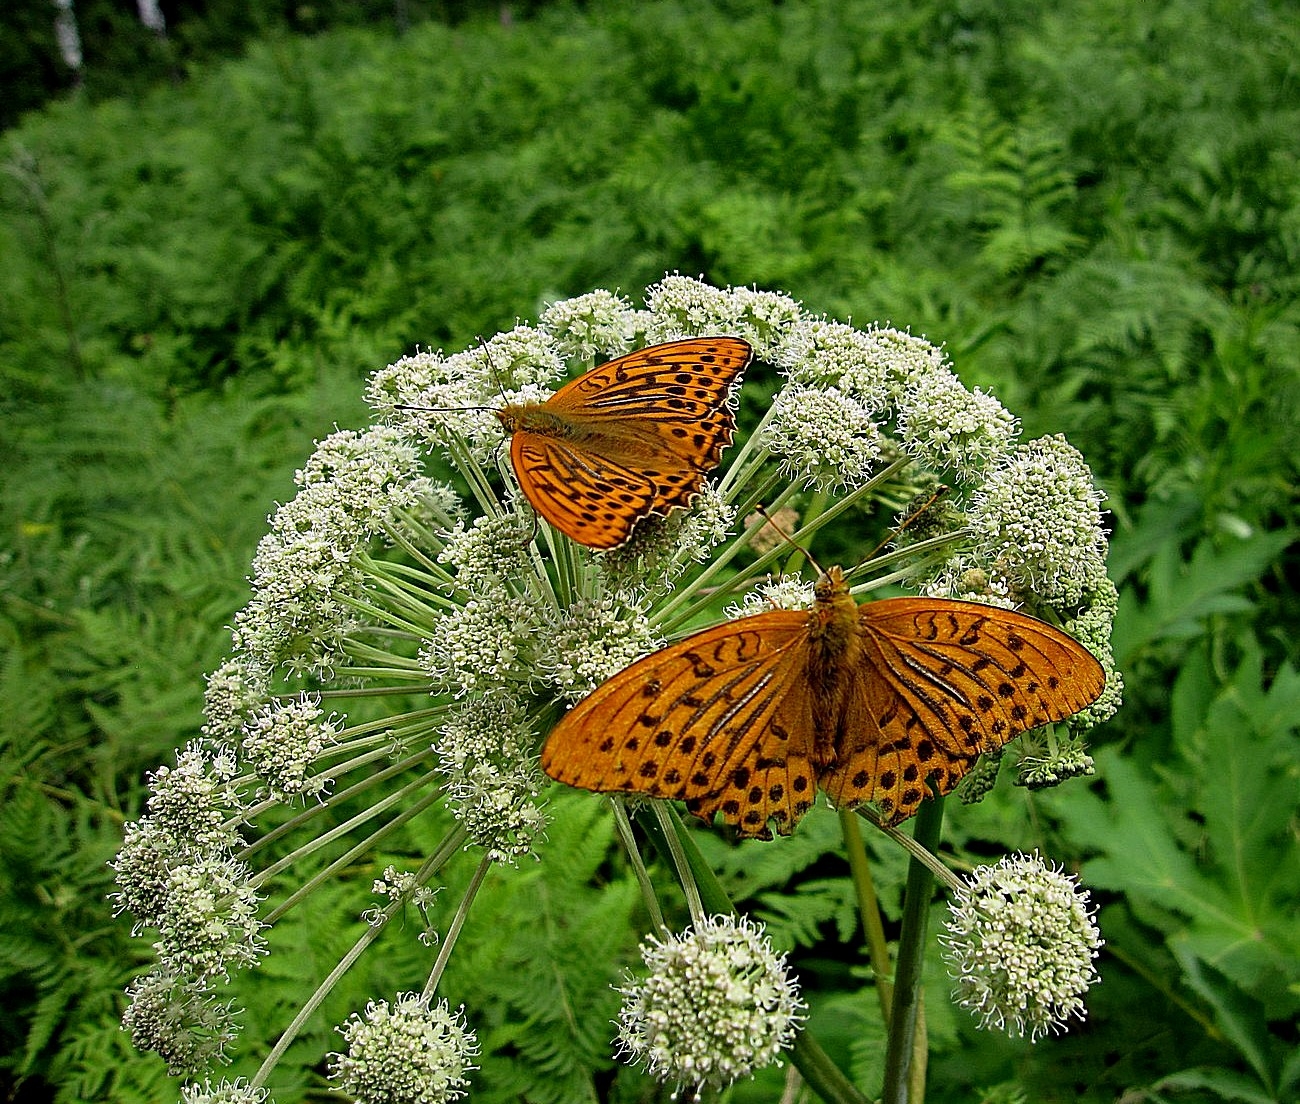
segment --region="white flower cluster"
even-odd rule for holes
[[[565,355],[586,362],[592,362],[598,358],[611,359],[626,352],[636,333],[637,313],[625,298],[602,288],[592,292],[556,302],[545,309],[540,316],[540,326],[552,336],[558,349]]]
[[[538,802],[548,779],[530,762],[505,763],[482,761],[472,764],[447,786],[446,791],[454,816],[467,830],[470,842],[482,848],[492,862],[515,865],[519,858],[532,852],[547,823],[547,816]]]
[[[769,579],[742,595],[740,603],[728,607],[726,613],[729,618],[741,617],[776,609],[791,610],[812,609],[815,603],[815,582],[799,576],[782,576],[774,580]]]
[[[955,980],[954,999],[977,1016],[982,1026],[999,1028],[1014,1036],[1029,1035],[1032,1041],[1047,1033],[1060,1031],[1071,1016],[1081,1019],[1087,1014],[1081,997],[1099,979],[1093,962],[1103,942],[1088,906],[1088,893],[1078,888],[1076,879],[1047,864],[1037,854],[1008,856],[998,863],[977,868],[951,904],[946,936],[940,936],[951,975]]]
[[[546,331],[521,324],[482,343],[450,356],[425,352],[401,360],[372,376],[367,391],[367,400],[380,412],[404,408],[404,422],[435,448],[463,446],[474,462],[485,465],[498,450],[501,442],[501,427],[493,412],[505,404],[541,403],[552,395],[552,386],[565,376],[566,367],[555,341]]]
[[[990,464],[999,459],[1011,446],[1018,431],[1018,422],[993,396],[977,390],[969,392],[952,372],[945,369],[928,373],[913,380],[899,400],[898,425],[904,448],[939,471],[951,470],[963,481],[973,479]]]
[[[1046,740],[1034,733],[1027,734],[1020,742],[1020,754],[1017,764],[1017,783],[1029,789],[1039,789],[1053,787],[1072,777],[1090,776],[1095,773],[1093,759],[1087,752],[1081,737],[1071,736],[1056,738],[1054,730],[1052,738]]]
[[[182,1089],[182,1104],[267,1104],[270,1100],[269,1091],[263,1088],[254,1088],[245,1078],[237,1078],[233,1081],[223,1080],[214,1086],[208,1078],[201,1085],[197,1083],[186,1086]]]
[[[260,541],[253,565],[253,598],[235,618],[233,637],[236,650],[246,653],[254,667],[270,671],[284,667],[296,673],[327,673],[341,659],[345,636],[356,626],[358,617],[353,601],[364,579],[356,558],[380,532],[395,512],[437,497],[432,483],[420,473],[417,450],[394,429],[379,426],[362,433],[342,431],[321,442],[311,463],[297,474],[300,494],[277,510],[271,521],[271,532]]]
[[[502,691],[467,696],[445,720],[435,746],[446,781],[446,789],[453,814],[467,830],[471,842],[483,848],[493,861],[512,864],[530,851],[548,823],[538,800],[547,781],[537,768],[532,751],[534,736],[522,706],[514,696]]]
[[[1009,453],[974,495],[969,514],[969,526],[975,531],[981,555],[1018,590],[1034,594],[1042,601],[1065,608],[1080,605],[1087,590],[1103,577],[1106,546],[1101,513],[1101,496],[1094,486],[1090,471],[1082,457],[1060,434],[1025,443]]]
[[[178,753],[176,769],[161,768],[150,777],[153,793],[147,804],[148,815],[126,825],[124,844],[112,863],[119,889],[113,895],[117,912],[128,911],[135,917],[137,931],[150,927],[159,933],[154,945],[162,968],[169,976],[207,981],[228,975],[230,969],[252,965],[264,951],[250,871],[234,854],[243,844],[235,828],[240,806],[234,783],[234,763],[227,751],[210,755],[195,744]]]
[[[225,1059],[225,1046],[236,1036],[234,1014],[230,1004],[219,999],[208,984],[175,977],[159,968],[134,979],[127,988],[128,1005],[122,1016],[122,1026],[137,1049],[158,1053],[173,1076],[190,1075]]]
[[[784,476],[804,486],[824,491],[842,491],[856,488],[866,483],[876,469],[882,453],[881,435],[874,421],[872,411],[864,403],[834,387],[813,387],[790,385],[778,395],[761,439],[765,448],[779,458]]]
[[[502,579],[520,571],[526,548],[532,536],[533,526],[532,521],[514,513],[495,516],[476,517],[468,527],[460,521],[444,536],[445,543],[438,555],[438,562],[455,566],[460,578],[474,581],[480,585]]]
[[[391,1005],[386,1001],[368,1003],[363,1016],[356,1013],[338,1029],[346,1045],[346,1052],[330,1054],[329,1077],[358,1104],[442,1104],[462,1098],[478,1047],[475,1034],[464,1023],[463,1010],[452,1013],[444,1000],[435,1004],[415,993],[400,993]]]
[[[537,671],[567,699],[575,702],[585,697],[603,682],[643,656],[662,647],[664,640],[654,632],[644,614],[638,609],[627,607],[608,595],[597,598],[579,597],[568,607],[555,613],[540,632],[535,657]]]
[[[239,856],[266,853],[243,842],[262,806],[316,795],[287,825],[305,833],[312,813],[336,811],[318,765],[325,753],[351,802],[376,804],[350,821],[359,854],[432,800],[442,800],[482,859],[507,864],[542,850],[547,825],[536,743],[548,719],[678,633],[718,616],[810,607],[813,584],[789,577],[757,583],[786,540],[773,525],[737,533],[737,514],[762,504],[808,535],[834,517],[871,516],[883,529],[907,502],[925,504],[890,554],[889,569],[929,571],[929,593],[1052,608],[1107,666],[1116,592],[1105,578],[1099,500],[1083,462],[1059,437],[1016,447],[1017,422],[991,397],[960,384],[940,347],[888,326],[862,329],[806,313],[790,296],[669,275],[647,291],[645,310],[603,290],[548,306],[536,326],[522,324],[459,353],[408,356],[371,377],[367,398],[390,424],[329,436],[297,474],[298,494],[275,512],[252,566],[252,599],[233,624],[234,655],[208,679],[202,742],[155,775],[146,816],[130,825],[115,864],[118,906],[155,935],[158,967],[132,985],[125,1021],[138,1045],[157,1050],[177,1072],[220,1059],[234,1029],[231,1005],[216,1001],[214,985],[264,953],[254,875]],[[740,337],[785,378],[756,425],[742,424],[724,463],[688,508],[643,518],[620,548],[593,553],[536,520],[517,480],[499,413],[505,405],[543,402],[577,368],[659,341],[721,335]],[[668,1084],[718,1090],[776,1061],[803,1021],[797,987],[757,923],[720,916],[642,945],[648,976],[621,988],[620,1052]],[[978,875],[956,905],[946,938],[961,997],[983,1020],[1036,1036],[1081,1009],[1099,937],[1066,878],[1025,868]],[[336,1088],[356,1101],[446,1102],[462,1097],[478,1046],[463,1017],[432,997],[406,993],[368,1006],[339,1029],[347,1045],[329,1061]],[[410,902],[422,913],[421,940],[437,939],[428,910],[437,863],[408,876],[388,867],[374,889],[389,901],[365,914],[369,940]],[[188,1085],[185,1104],[263,1104],[266,1091],[239,1081]],[[1046,778],[1086,759],[1081,743],[1063,737],[1035,769]],[[1085,716],[1099,720],[1118,703],[1119,677],[1110,671],[1106,694]],[[364,700],[351,721],[321,708],[351,693]],[[426,464],[448,469],[464,497],[425,476]],[[940,481],[959,484],[933,507]],[[422,804],[403,808],[401,786]]]
[[[776,955],[760,925],[744,917],[722,915],[706,919],[679,935],[669,933],[647,939],[640,949],[649,974],[639,981],[631,979],[619,990],[624,999],[619,1019],[618,1042],[624,1057],[631,1062],[644,1061],[649,1073],[661,1081],[682,1086],[722,1088],[778,1061],[780,1052],[792,1042],[803,1015],[797,984],[787,971],[783,956]]]
[[[541,627],[541,612],[536,603],[501,588],[483,587],[452,610],[439,616],[420,653],[420,662],[437,690],[459,696],[470,692],[490,690],[528,679],[528,672],[520,657],[527,654]]]
[[[217,742],[232,744],[237,743],[245,723],[254,710],[265,702],[269,689],[269,679],[265,673],[254,668],[243,658],[227,660],[208,676],[204,700],[204,715],[203,734]]]
[[[729,334],[749,340],[759,358],[768,359],[784,342],[788,333],[803,317],[803,311],[797,301],[781,293],[744,288],[717,289],[701,280],[673,273],[646,290],[647,312],[641,315],[646,345],[685,337]]]
[[[296,797],[320,794],[324,784],[322,780],[311,775],[310,769],[325,748],[335,743],[342,726],[334,714],[326,717],[320,706],[320,696],[303,692],[288,700],[274,702],[256,712],[245,724],[241,746],[245,760],[263,781],[270,796],[277,801],[288,801]]]

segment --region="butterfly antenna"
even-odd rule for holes
[[[760,515],[771,528],[788,544],[798,553],[804,556],[817,570],[820,574],[825,575],[826,571],[810,550],[799,545],[787,531],[769,514],[764,506],[760,504],[755,507],[755,512]]]
[[[391,409],[419,412],[437,413],[452,412],[472,412],[476,411],[489,412],[494,412],[494,408],[486,406],[441,407],[434,407],[405,404],[394,404]]]
[[[928,496],[913,507],[898,525],[860,561],[856,566],[845,573],[848,578],[868,563],[889,544],[897,540],[900,535],[917,522],[934,507],[937,502],[947,494],[950,488],[940,483]]]
[[[492,351],[487,341],[483,339],[480,334],[478,340],[485,355],[485,360],[487,367],[498,387],[503,405],[508,405],[508,399],[504,382],[493,361]]]
[[[496,412],[496,408],[484,405],[479,405],[452,407],[431,407],[406,404],[394,404],[393,409],[421,412],[449,413],[454,412]],[[480,335],[476,339],[485,354],[485,359],[488,369],[497,385],[504,405],[506,402],[506,395],[503,382],[492,361],[491,354],[488,344]]]

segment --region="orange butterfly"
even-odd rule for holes
[[[640,660],[605,682],[561,719],[543,746],[540,765],[553,779],[596,792],[632,792],[685,801],[689,810],[708,821],[718,812],[744,836],[771,838],[770,823],[787,835],[812,805],[819,785],[838,808],[874,801],[891,825],[913,816],[927,792],[927,778],[940,794],[949,793],[982,752],[997,748],[1026,730],[1073,715],[1097,699],[1106,684],[1102,666],[1083,646],[1061,630],[1030,616],[978,603],[917,597],[886,599],[857,606],[840,569],[833,567],[818,580],[812,611],[771,610],[703,630]]]
[[[565,385],[541,404],[507,404],[495,413],[512,439],[510,457],[522,492],[540,516],[574,540],[594,549],[612,549],[627,541],[637,523],[650,514],[666,514],[674,507],[687,507],[701,491],[705,474],[715,467],[734,433],[734,417],[727,404],[733,383],[752,359],[752,349],[746,341],[729,336],[680,340],[635,351],[600,366]]]

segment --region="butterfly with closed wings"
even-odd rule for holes
[[[840,569],[833,567],[816,583],[814,609],[765,611],[695,633],[634,663],[602,684],[561,719],[542,747],[541,768],[555,780],[597,792],[636,793],[685,801],[689,810],[710,822],[717,812],[743,836],[770,838],[771,828],[788,835],[813,803],[818,786],[842,809],[873,801],[890,825],[914,815],[931,785],[939,794],[949,793],[981,753],[1001,747],[1020,733],[1081,711],[1098,698],[1106,684],[1102,667],[1087,649],[1061,630],[1028,615],[978,603],[913,596],[856,604]]]

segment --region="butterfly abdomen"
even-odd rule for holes
[[[814,733],[813,761],[821,772],[834,766],[848,700],[853,687],[853,674],[860,661],[862,644],[858,628],[857,607],[840,576],[829,579],[830,585],[820,588],[812,617],[807,664],[807,678],[812,694]]]

